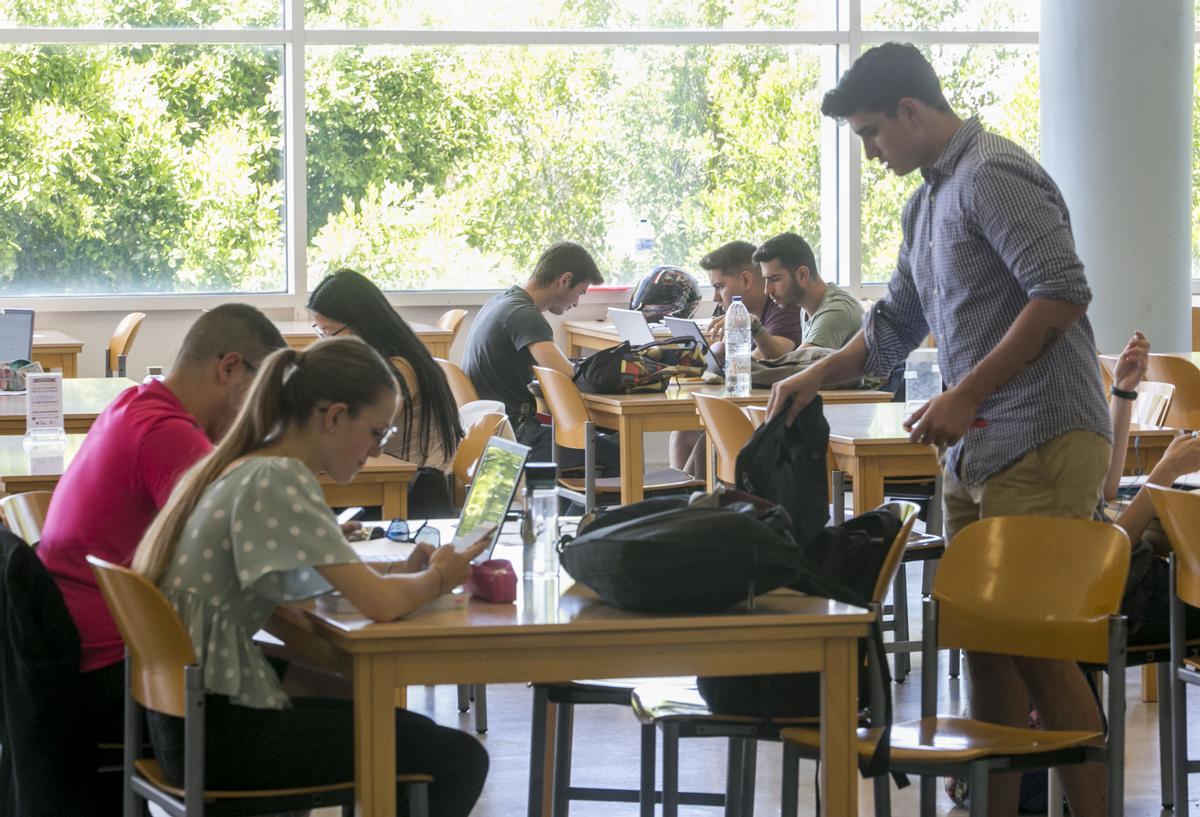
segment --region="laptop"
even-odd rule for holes
[[[689,337],[697,339],[701,349],[709,371],[723,378],[724,374],[723,366],[712,350],[707,340],[696,321],[689,319],[670,317],[665,317],[664,322],[670,331],[672,337]]]
[[[475,471],[469,492],[460,514],[453,543],[456,549],[462,550],[478,538],[471,534],[481,526],[494,525],[490,543],[473,562],[477,564],[489,559],[499,537],[504,522],[524,470],[524,466],[531,449],[526,446],[497,437],[492,437],[483,451]]]
[[[642,312],[637,310],[623,309],[608,307],[608,318],[613,322],[618,336],[621,340],[626,341],[635,346],[654,342],[656,339]]]
[[[26,309],[0,309],[0,361],[32,360],[32,349],[34,318],[34,311]]]

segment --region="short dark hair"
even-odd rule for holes
[[[843,75],[836,87],[825,94],[821,107],[822,115],[842,119],[858,112],[880,112],[890,117],[895,117],[901,98],[913,98],[940,112],[950,112],[950,106],[942,91],[940,82],[932,66],[922,53],[912,44],[890,42],[872,48],[863,53]]]
[[[725,275],[732,275],[747,269],[754,274],[759,274],[759,270],[753,258],[756,248],[753,243],[738,240],[726,243],[715,250],[707,254],[700,259],[699,264],[704,271],[716,271]]]
[[[753,259],[757,264],[778,260],[783,267],[793,274],[802,266],[808,267],[811,277],[820,278],[813,251],[807,242],[797,234],[785,232],[772,237],[763,243],[754,253]]]
[[[270,353],[287,345],[277,327],[258,309],[247,304],[229,303],[218,306],[203,313],[192,325],[185,336],[175,362],[175,366],[188,366],[209,361],[231,352],[237,352],[251,364],[260,363]]]
[[[563,241],[554,243],[543,252],[536,262],[531,278],[540,287],[549,286],[564,273],[571,272],[570,286],[574,287],[584,283],[591,284],[603,284],[603,278],[591,254],[582,246],[573,242]]]

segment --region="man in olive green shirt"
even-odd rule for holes
[[[824,282],[819,275],[812,250],[801,237],[793,233],[782,233],[765,241],[754,254],[753,260],[761,266],[766,294],[780,306],[801,306],[805,319],[804,328],[799,348],[810,347],[841,349],[862,327],[864,310],[857,299],[835,284]]]

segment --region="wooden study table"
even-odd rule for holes
[[[86,433],[100,413],[125,389],[136,384],[128,378],[63,378],[63,391],[64,426],[67,433]],[[26,428],[27,398],[25,394],[0,394],[0,435],[24,435]]]
[[[385,455],[369,460],[352,482],[346,485],[336,484],[323,475],[318,478],[330,506],[382,506],[384,520],[407,516],[407,488],[415,477],[416,465]],[[81,433],[67,434],[66,444],[61,447],[39,446],[26,453],[21,436],[0,436],[0,489],[4,495],[32,491],[53,491],[59,479],[78,451],[86,435]]]
[[[592,421],[599,427],[620,432],[621,504],[639,501],[644,497],[643,483],[645,471],[643,433],[698,430],[703,428],[691,395],[695,393],[723,395],[723,385],[696,384],[692,385],[672,385],[665,393],[618,395],[582,393]],[[889,392],[869,390],[830,390],[819,392],[827,403],[865,403],[892,400]],[[752,389],[750,397],[730,399],[739,406],[767,405],[771,389]]]
[[[864,405],[831,404],[827,401],[823,411],[830,427],[830,445],[838,468],[853,480],[853,513],[858,516],[883,502],[885,479],[895,477],[934,477],[940,468],[934,446],[910,442],[902,424],[908,413],[903,403],[881,403]],[[1176,433],[1174,429],[1158,428],[1142,428],[1135,425],[1130,432],[1126,465],[1126,472],[1147,473],[1158,460]]]
[[[361,817],[391,817],[396,813],[394,709],[408,686],[431,684],[558,682],[578,678],[748,674],[817,671],[822,673],[822,797],[827,815],[857,815],[858,772],[854,738],[858,694],[857,639],[866,636],[871,617],[867,610],[786,591],[758,598],[752,614],[743,608],[714,615],[646,615],[615,610],[563,575],[559,585],[520,583],[516,604],[492,604],[473,599],[464,610],[420,612],[393,623],[375,624],[355,615],[329,615],[312,606],[281,608],[266,628],[300,658],[351,674],[354,699],[356,813]],[[518,548],[499,548],[496,554],[520,561]],[[529,786],[540,789],[545,777],[534,769]],[[552,703],[548,731],[553,736],[555,707]],[[549,815],[550,798],[543,798],[544,814]]]
[[[430,325],[406,321],[434,357],[448,359],[453,332]],[[272,321],[292,349],[304,349],[319,339],[309,321]]]
[[[83,342],[57,330],[50,329],[34,330],[32,345],[32,360],[40,363],[45,371],[61,370],[64,379],[78,377],[77,360],[82,351]]]

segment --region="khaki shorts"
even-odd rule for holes
[[[1013,515],[1052,516],[1074,518],[1092,518],[1097,507],[1111,459],[1112,446],[1105,438],[1091,431],[1074,430],[1051,439],[1026,453],[1022,458],[976,487],[959,482],[949,469],[945,469],[943,491],[947,542],[966,525],[986,517]]]

